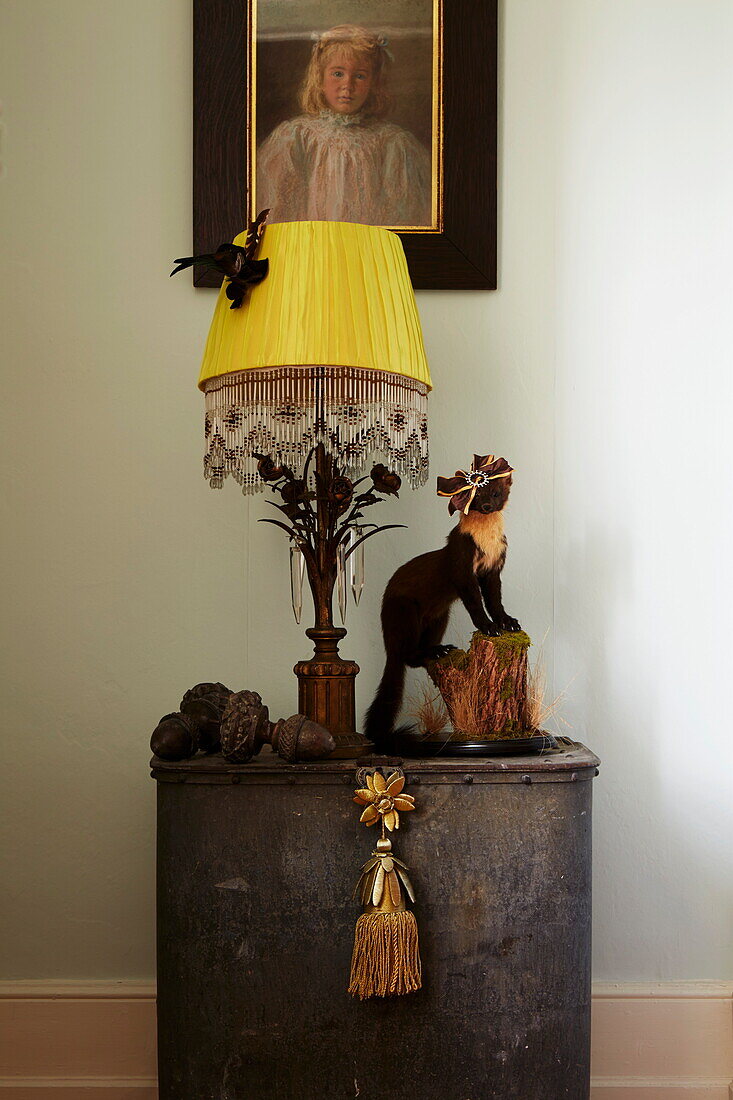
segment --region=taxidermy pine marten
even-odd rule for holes
[[[505,561],[507,544],[504,532],[502,511],[510,493],[512,469],[504,458],[475,455],[470,472],[458,471],[453,478],[438,478],[438,495],[450,497],[448,513],[461,512],[459,522],[451,532],[444,548],[420,555],[401,566],[388,582],[382,602],[381,620],[386,656],[385,669],[375,697],[367,713],[365,733],[381,753],[393,749],[394,721],[401,705],[406,667],[419,667],[446,654],[453,647],[441,645],[453,602],[461,599],[476,629],[490,636],[522,630],[518,621],[505,613],[501,596],[501,572]]]

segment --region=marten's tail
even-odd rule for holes
[[[392,746],[394,722],[401,705],[405,678],[405,665],[402,658],[388,655],[383,674],[374,699],[366,714],[365,733],[367,738],[374,743],[378,751],[389,751]]]

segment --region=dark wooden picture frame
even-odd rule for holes
[[[400,233],[415,289],[494,289],[497,284],[497,0],[444,0],[442,19],[442,72],[443,158],[442,229]],[[248,58],[249,0],[194,0],[194,146],[193,241],[194,254],[206,253],[241,232],[247,220],[250,145],[243,87],[249,87]],[[221,280],[217,274],[196,269],[193,278],[196,286],[217,286]]]

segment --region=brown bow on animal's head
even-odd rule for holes
[[[497,458],[493,455],[482,456],[474,455],[470,471],[458,470],[452,478],[437,477],[437,493],[441,496],[449,497],[449,514],[459,511],[467,514],[477,492],[486,487],[493,480],[510,477],[514,470],[503,457]]]

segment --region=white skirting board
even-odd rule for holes
[[[595,983],[593,987],[592,1029],[592,1100],[733,1100],[733,982],[680,982],[676,983]]]
[[[155,986],[151,983],[129,982],[0,982],[0,1100],[153,1100],[157,1097],[155,1051]],[[733,1100],[733,982],[686,982],[678,983],[598,983],[593,986],[592,1100]]]

